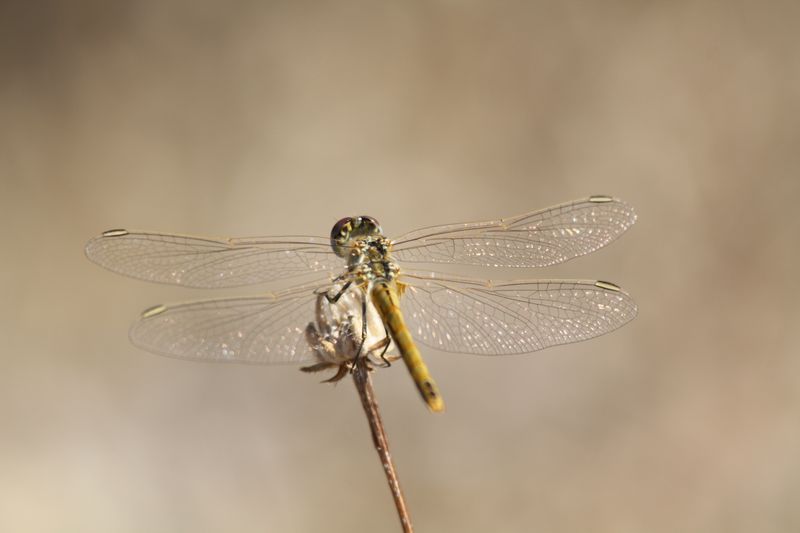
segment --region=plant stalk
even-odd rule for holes
[[[404,533],[413,533],[413,529],[405,500],[400,485],[395,466],[391,457],[387,438],[379,411],[374,389],[372,385],[368,366],[367,357],[358,357],[355,362],[355,366],[352,373],[353,379],[369,424],[375,448],[381,461]]]

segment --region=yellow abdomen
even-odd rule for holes
[[[373,303],[396,345],[421,395],[431,411],[440,412],[444,410],[444,403],[437,386],[430,374],[412,337],[404,321],[399,305],[399,299],[396,284],[392,281],[380,280],[373,283],[371,297]]]

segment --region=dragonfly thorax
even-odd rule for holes
[[[390,241],[381,235],[358,238],[349,243],[350,249],[348,257],[348,271],[364,281],[372,281],[379,278],[388,279],[393,279],[398,271],[398,267],[390,257]]]

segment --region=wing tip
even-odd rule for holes
[[[104,231],[100,234],[90,239],[89,240],[84,247],[84,253],[88,259],[102,266],[104,266],[95,252],[98,248],[98,245],[102,250],[102,244],[106,239],[130,235],[130,233],[127,229],[117,228]]]
[[[620,198],[608,195],[591,195],[585,200],[588,202],[594,204],[615,204],[624,210],[623,216],[625,217],[625,221],[621,221],[620,229],[613,238],[603,245],[605,245],[614,240],[636,223],[638,219],[638,214],[633,206]]]
[[[628,293],[619,286],[611,282],[599,280],[595,280],[594,285],[595,287],[612,292],[617,293],[621,298],[629,307],[628,312],[629,318],[622,323],[619,327],[632,320],[638,315],[638,306],[629,293]]]

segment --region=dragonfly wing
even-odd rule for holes
[[[421,343],[443,351],[487,355],[519,354],[533,352],[551,346],[585,340],[615,330],[634,318],[637,312],[636,304],[622,289],[608,282],[575,280],[548,280],[497,282],[427,276],[408,274],[401,279],[407,286],[401,299],[401,307],[412,335]]]
[[[344,269],[343,261],[332,252],[328,240],[314,237],[282,237],[214,239],[179,235],[121,230],[110,230],[89,241],[85,249],[88,259],[112,271],[148,281],[201,288],[233,287],[294,277],[314,272],[337,272]]]
[[[637,218],[633,208],[620,200],[605,196],[594,196],[506,219],[482,222],[456,224],[426,228],[404,235],[394,241],[393,256],[401,262],[434,263],[455,263],[481,266],[504,267],[541,267],[556,264],[594,251],[613,241],[633,224]]]
[[[315,320],[317,292],[326,288],[318,285],[301,287],[274,294],[261,296],[207,300],[173,305],[161,305],[146,310],[130,328],[130,338],[136,346],[157,354],[180,358],[220,362],[257,363],[263,364],[306,363],[317,360],[304,334],[308,324]]]

